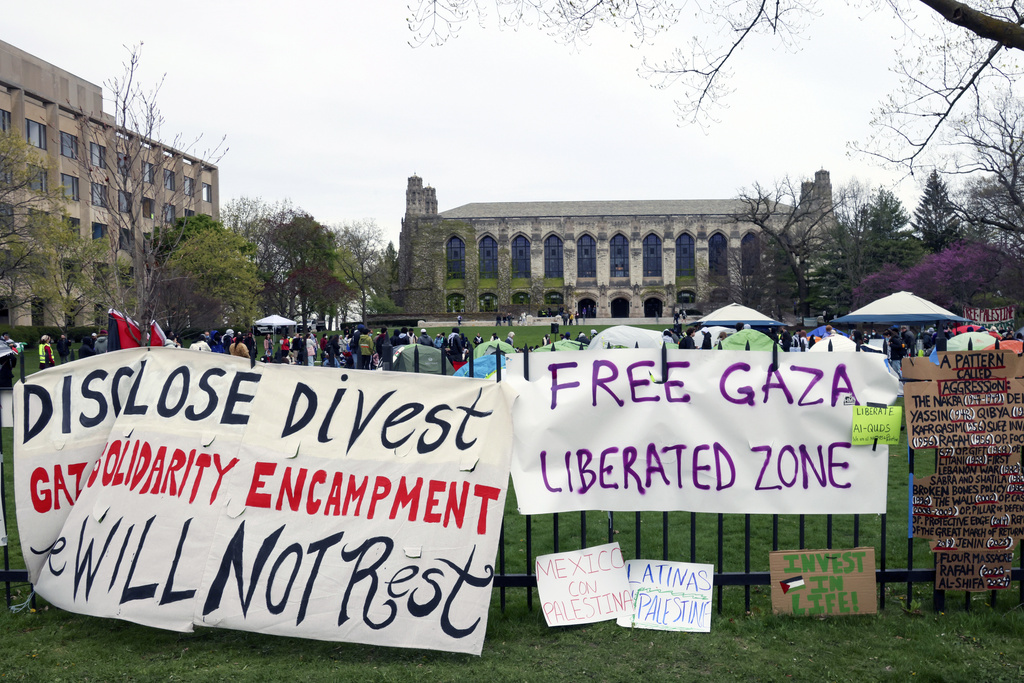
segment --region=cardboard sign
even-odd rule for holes
[[[477,653],[482,649],[508,474],[511,392],[505,384],[463,379],[280,366],[256,366],[232,356],[158,348],[108,353],[38,372],[16,388],[15,473],[19,530],[31,579],[40,595],[62,609],[184,631],[197,624],[299,637]]]
[[[860,547],[852,549],[807,550],[784,550],[769,553],[773,612],[791,614],[799,616],[873,614],[877,612],[877,592],[875,576],[875,556],[873,547]]]
[[[939,353],[939,365],[915,361],[909,376],[924,380],[906,384],[907,428],[912,448],[937,448],[938,462],[935,474],[913,479],[911,504],[912,536],[929,539],[936,558],[936,590],[982,591],[1008,588],[1014,551],[1024,528],[1024,475],[1021,470],[1020,444],[1024,444],[1024,384],[1017,377],[1024,369],[1024,362],[1011,351],[983,350]]]
[[[669,350],[663,371],[661,352],[655,348],[530,354],[529,380],[524,379],[523,354],[509,355],[507,380],[521,395],[514,408],[515,438],[512,471],[520,513],[533,514],[582,510],[632,511],[637,510],[772,514],[876,513],[885,511],[889,448],[852,445],[852,405],[894,403],[899,382],[885,368],[883,357],[873,354],[778,354],[778,368],[770,352]]]
[[[618,542],[579,550],[538,556],[535,562],[538,592],[547,626],[557,626],[592,623],[614,619],[630,614],[631,594],[623,558]]]
[[[894,445],[899,443],[903,419],[902,408],[898,406],[877,407],[867,406],[854,406],[853,413],[852,444],[857,445],[872,445],[877,442],[885,444]]]
[[[1012,322],[1015,317],[1015,306],[1011,305],[1002,307],[992,308],[964,307],[964,317],[972,321],[986,325]]]
[[[905,378],[926,381],[908,382],[905,387],[906,422],[910,447],[915,449],[936,448],[962,448],[984,446],[1024,447],[1024,381],[1018,379],[1024,372],[1024,360],[1011,351],[982,350],[938,353],[939,366],[925,358],[904,358],[903,373]]]
[[[647,560],[629,560],[626,564],[627,577],[632,594],[632,612],[628,617],[618,617],[617,622],[620,626],[659,630],[709,632],[711,625],[714,567],[710,564],[700,564]]]

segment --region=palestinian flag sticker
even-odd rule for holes
[[[786,594],[791,590],[797,589],[803,587],[805,584],[802,576],[798,576],[780,581],[781,588],[784,594]]]

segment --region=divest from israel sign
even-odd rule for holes
[[[529,355],[529,372],[524,376],[523,355],[509,356],[507,378],[520,395],[514,407],[515,439],[512,472],[520,513],[533,514],[582,510],[677,510],[730,513],[884,513],[889,449],[883,445],[853,446],[852,439],[853,405],[893,404],[899,381],[888,372],[880,355],[867,353],[778,353],[778,368],[770,352],[669,350],[663,362],[660,350],[626,350],[563,352]]]
[[[480,380],[258,365],[224,355],[159,348],[122,351],[69,363],[33,375],[16,389],[15,466],[19,531],[31,578],[41,596],[63,609],[185,631],[197,624],[311,638],[478,653],[482,649],[508,474],[511,433],[509,386]]]

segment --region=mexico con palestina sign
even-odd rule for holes
[[[528,379],[524,379],[523,356],[509,357],[508,380],[520,394],[514,408],[515,437],[512,472],[520,513],[533,514],[579,510],[679,510],[730,513],[872,513],[885,512],[888,446],[852,446],[853,405],[894,403],[898,384],[879,353],[779,353],[777,368],[770,352],[669,350],[664,368],[659,350],[638,349],[530,355]]]
[[[259,365],[255,368],[232,356],[157,348],[113,352],[39,372],[16,389],[15,458],[18,524],[32,582],[41,595],[62,609],[184,631],[203,625],[320,639],[479,653],[482,648],[509,467],[512,394],[507,385],[475,380]]]

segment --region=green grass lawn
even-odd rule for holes
[[[486,643],[481,657],[307,640],[213,629],[184,634],[68,613],[37,600],[35,609],[0,616],[0,680],[67,680],[296,680],[471,681],[549,681],[722,680],[767,681],[873,680],[1018,681],[1024,674],[1024,622],[1017,583],[991,603],[992,593],[948,593],[945,612],[932,611],[930,583],[917,583],[908,599],[906,583],[885,585],[885,609],[875,616],[800,618],[772,615],[768,586],[751,586],[749,612],[742,586],[716,591],[711,634],[693,634],[624,629],[611,622],[551,629],[545,625],[535,590],[529,610],[526,589],[493,590]],[[504,528],[506,572],[527,572],[526,525],[531,524],[533,556],[554,550],[556,528],[561,551],[580,547],[584,534],[589,545],[618,540],[626,557],[662,557],[663,513],[572,513],[525,518],[517,514],[514,491],[509,490]],[[690,561],[692,533],[696,561],[713,563],[718,571],[743,572],[746,515],[722,516],[725,544],[718,550],[718,514],[668,513],[668,558]],[[860,515],[857,544],[874,546],[881,561],[883,524],[887,567],[907,567],[907,444],[891,447],[887,516]],[[773,517],[750,515],[750,569],[766,571],[773,542]],[[11,565],[22,566],[12,498],[11,429],[2,430]],[[802,523],[804,547],[824,547],[829,541],[829,518],[806,515]],[[801,543],[801,518],[794,516],[778,517],[778,547],[793,548]],[[854,517],[838,516],[831,520],[832,547],[854,546]],[[914,567],[933,565],[925,540],[913,544]],[[914,468],[919,476],[933,471],[933,457],[919,457]],[[28,585],[13,586],[13,602],[24,603],[30,594]],[[465,328],[471,339],[477,328]]]

